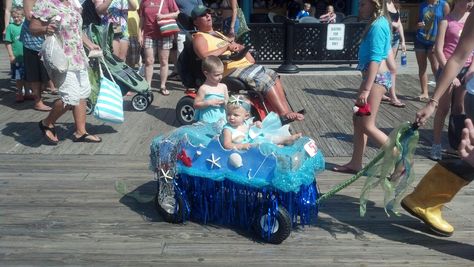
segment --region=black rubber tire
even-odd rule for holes
[[[185,96],[179,100],[176,106],[176,117],[178,121],[181,125],[189,125],[193,123],[195,119],[194,117],[195,115],[194,102],[194,98],[193,98],[189,96]]]
[[[161,206],[158,200],[159,193],[157,193],[155,197],[155,206],[159,214],[162,216],[163,220],[169,223],[183,223],[184,221],[187,216],[187,212],[185,206],[185,201],[182,196],[178,193],[175,193],[175,200],[177,204],[177,206],[175,212],[173,213],[168,212],[165,208]]]
[[[148,100],[149,98],[149,103],[152,104],[154,100],[154,95],[152,91],[151,90],[147,92]]]
[[[265,218],[267,215],[266,210],[268,210],[267,205],[262,209],[258,209],[255,215],[255,219],[253,223],[253,228],[256,234],[265,241],[269,243],[275,244],[279,244],[283,242],[290,235],[291,231],[291,219],[289,214],[287,210],[283,206],[279,206],[276,216],[277,223],[273,227],[278,229],[273,229],[269,239],[267,238],[269,229],[264,229],[263,222],[267,219]]]
[[[137,111],[144,111],[149,107],[151,102],[150,101],[149,96],[141,93],[139,93],[134,96],[133,97],[131,103],[132,103],[132,107]]]

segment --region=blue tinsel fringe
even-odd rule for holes
[[[311,218],[317,215],[318,209],[316,202],[318,196],[318,192],[315,183],[308,185],[301,185],[300,189],[297,193],[293,192],[284,192],[277,190],[270,190],[263,188],[256,188],[247,186],[243,186],[228,180],[219,181],[182,174],[175,181],[175,185],[176,193],[184,197],[187,218],[204,224],[213,223],[232,226],[245,229],[250,229],[255,218],[255,214],[262,214],[262,212],[268,212],[276,214],[280,206],[285,207],[290,215],[293,228],[298,225],[304,226],[311,224]],[[273,223],[269,222],[271,228]]]

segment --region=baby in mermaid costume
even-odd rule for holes
[[[227,149],[232,149],[247,150],[253,145],[265,142],[270,142],[279,145],[292,145],[297,139],[301,137],[301,133],[293,134],[289,133],[288,125],[282,126],[280,119],[277,114],[272,112],[265,118],[263,122],[258,121],[253,124],[250,115],[250,103],[243,95],[235,95],[230,98],[226,108],[227,125],[226,123],[222,131],[221,139],[223,147]]]

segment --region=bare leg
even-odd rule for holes
[[[397,97],[396,92],[396,85],[397,67],[394,56],[393,51],[392,51],[388,56],[386,60],[387,64],[387,66],[391,74],[392,83],[392,87],[391,87],[389,92],[390,94],[390,101],[393,105],[397,105],[398,107],[402,107],[403,105]]]
[[[52,110],[50,112],[47,117],[43,120],[42,121],[43,125],[44,125],[50,128],[54,128],[54,125],[58,118],[60,118],[63,114],[67,112],[68,108],[64,107],[64,103],[61,99],[57,99],[53,104]],[[54,135],[50,131],[46,131],[46,135],[52,140],[54,141],[58,141],[58,137]]]
[[[78,105],[74,106],[73,109],[73,115],[75,123],[75,129],[76,127],[75,135],[78,137],[82,136],[83,134],[87,133],[85,126],[86,124],[86,103],[84,99],[81,99]]]
[[[34,95],[34,100],[35,104],[34,105],[34,109],[42,111],[50,111],[51,109],[52,108],[48,106],[43,103],[41,96],[41,89],[42,83],[40,82],[31,82],[30,84],[32,91],[33,97]]]
[[[118,56],[121,60],[125,62],[126,59],[129,46],[129,41],[127,41],[121,40],[119,43],[119,52]]]
[[[126,55],[128,48],[128,41],[122,41],[115,39],[114,39],[112,43],[113,50],[113,54],[119,58],[123,61],[127,60],[126,59]]]
[[[304,120],[304,115],[296,112],[291,111],[282,87],[281,82],[278,77],[275,82],[275,86],[270,89],[265,96],[266,99],[277,114],[284,116],[288,119],[293,120],[297,120],[299,121]]]
[[[439,65],[438,60],[437,60],[433,51],[429,51],[431,52],[428,52],[428,60],[429,60],[433,76],[434,75],[436,75],[438,71]]]
[[[451,109],[451,114],[464,114],[465,112],[464,103],[464,99],[466,95],[467,92],[464,85],[460,86],[453,89],[454,98]]]
[[[145,48],[145,60],[144,58],[145,64],[145,77],[151,88],[151,84],[153,75],[154,55],[154,48]]]
[[[428,99],[429,98],[428,91],[428,77],[426,72],[427,70],[427,55],[425,52],[421,51],[416,51],[416,57],[418,65],[419,77],[420,85],[421,89],[421,93],[419,97],[420,99],[424,98]]]
[[[166,84],[168,76],[168,70],[169,66],[168,62],[170,53],[170,49],[163,49],[159,47],[158,49],[160,64],[160,90],[161,88],[163,94],[167,94],[168,93],[164,90],[166,89]]]
[[[52,81],[51,79],[48,83],[49,89],[50,89],[50,93],[54,93],[53,94],[57,93],[57,90],[53,82]]]
[[[441,138],[442,132],[444,125],[445,119],[449,111],[451,104],[451,102],[452,86],[450,86],[447,91],[443,94],[439,101],[439,104],[437,109],[435,115],[433,123],[433,144],[441,144]]]
[[[74,135],[78,138],[87,133],[86,126],[86,101],[85,99],[81,99],[78,105],[74,106],[73,109],[73,116],[74,118],[76,131],[75,131]],[[96,136],[90,135],[87,139],[92,139],[98,141],[100,140],[100,138]]]
[[[25,85],[24,81],[20,80],[16,80],[15,84],[16,82],[16,85],[17,93],[23,95],[24,95],[23,90],[23,89],[25,86]],[[26,87],[25,90],[27,90]]]
[[[346,164],[338,168],[336,166],[335,170],[348,168],[348,169],[357,171],[362,168],[362,161],[368,138],[370,138],[379,146],[383,146],[389,137],[375,126],[376,117],[380,106],[381,99],[386,90],[384,87],[374,84],[374,85],[368,98],[368,102],[371,107],[371,115],[359,117],[354,115],[353,119],[354,127],[354,133],[353,142],[354,150],[350,161]]]
[[[280,144],[285,145],[291,145],[298,139],[303,135],[300,133],[296,133],[298,134],[294,134],[283,139]]]

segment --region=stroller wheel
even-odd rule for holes
[[[147,93],[148,99],[151,105],[152,102],[153,103],[154,100],[154,96],[152,92],[150,91],[148,92]]]
[[[149,96],[139,93],[132,98],[132,107],[137,111],[142,111],[146,110],[151,103]]]
[[[89,115],[93,113],[94,107],[90,99],[87,99],[86,104],[86,114]]]
[[[189,96],[185,96],[178,101],[176,108],[176,117],[178,121],[181,125],[189,125],[193,123],[195,114],[194,103],[194,98],[193,98]]]

